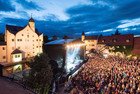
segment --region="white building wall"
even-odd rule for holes
[[[7,38],[6,36],[7,40],[7,61],[10,62],[12,61],[12,58],[11,53],[15,50],[16,46],[15,47],[16,41],[15,43],[16,40],[15,35],[12,34],[7,30],[6,29],[7,33]]]
[[[86,47],[86,51],[91,51],[89,50],[93,49],[97,50],[97,40],[85,40]]]
[[[0,45],[0,62],[6,62],[6,45]]]

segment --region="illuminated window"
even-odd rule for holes
[[[5,47],[1,48],[4,50],[5,50]]]
[[[33,49],[34,49],[34,48],[33,47]]]
[[[35,53],[34,51],[33,53]]]
[[[34,35],[33,36],[34,38]]]
[[[20,39],[17,39],[17,41],[20,41]]]
[[[12,47],[12,50],[14,50],[14,47]]]
[[[38,48],[38,46],[35,47]]]
[[[22,41],[22,39],[19,40]]]
[[[35,40],[38,41],[38,39]]]
[[[24,34],[21,35],[24,36]]]
[[[102,41],[103,42],[105,42],[104,38]]]
[[[33,41],[34,43],[34,40]]]
[[[38,40],[41,41],[41,39]]]
[[[29,35],[27,35],[27,38],[29,38]]]
[[[20,49],[20,47],[17,48]]]
[[[14,41],[14,39],[11,40]]]
[[[3,59],[7,58],[5,57],[7,56],[3,56]]]
[[[127,39],[126,42],[130,42],[130,39]]]
[[[113,42],[116,42],[118,40],[114,39]]]
[[[40,47],[41,49],[41,46]]]
[[[124,49],[126,49],[126,46],[123,46]]]
[[[34,44],[33,45],[34,47]]]

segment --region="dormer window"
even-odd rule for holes
[[[130,42],[130,39],[127,39],[126,42]]]
[[[103,42],[105,42],[104,38],[102,41]]]
[[[114,39],[113,42],[116,42],[118,40]]]

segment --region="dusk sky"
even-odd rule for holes
[[[118,29],[121,34],[129,34],[140,35],[140,0],[0,0],[0,32],[5,32],[5,28],[6,24],[11,25],[19,26],[23,26],[27,25],[32,13],[33,20],[34,18],[36,26],[36,27],[39,31],[44,33],[44,35],[52,36],[55,35],[59,37],[63,37],[65,35],[72,37],[80,37],[82,32],[85,32],[86,35],[99,35],[101,34],[106,35],[110,35],[115,33],[116,29]]]

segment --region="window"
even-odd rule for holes
[[[35,40],[38,41],[38,39]]]
[[[17,58],[17,55],[15,55],[15,58]]]
[[[30,56],[30,54],[27,54],[27,56]]]
[[[116,48],[119,48],[119,46],[116,46]]]
[[[94,42],[94,40],[91,40],[91,42]]]
[[[20,39],[17,39],[17,41],[20,41]]]
[[[41,49],[41,46],[40,47]]]
[[[34,43],[34,40],[33,41]]]
[[[34,38],[34,35],[33,36]]]
[[[20,55],[17,56],[20,57]]]
[[[87,41],[90,42],[90,40]]]
[[[14,41],[14,39],[11,40]]]
[[[33,51],[33,53],[34,53],[34,52]]]
[[[126,49],[126,46],[123,46],[124,49]]]
[[[41,39],[38,40],[41,41]]]
[[[3,56],[3,59],[7,58],[5,57],[7,56]]]
[[[5,47],[1,48],[4,50],[5,50]]]
[[[14,50],[14,47],[12,47],[12,50]]]
[[[103,42],[105,42],[104,38],[102,41]]]
[[[17,48],[20,49],[20,47]]]
[[[33,47],[33,49],[34,49],[34,48]]]
[[[29,38],[29,35],[27,35],[27,38]]]
[[[33,45],[34,47],[34,44]]]
[[[22,41],[22,39],[19,40]]]
[[[38,48],[38,46],[35,47]]]
[[[130,39],[127,39],[126,42],[130,42]]]
[[[24,36],[24,34],[21,35]]]
[[[113,42],[116,42],[117,40],[115,38]]]

